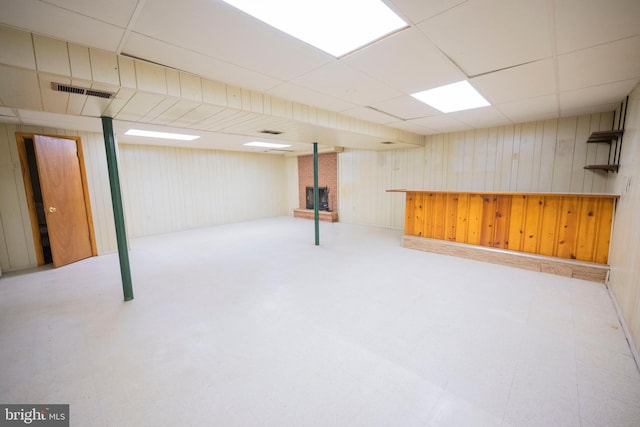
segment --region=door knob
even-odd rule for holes
[[[57,212],[56,211],[56,208],[54,207],[49,207],[48,210],[48,212],[53,213]]]

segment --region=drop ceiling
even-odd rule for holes
[[[113,0],[106,2],[75,0],[0,0],[0,25],[69,43],[101,50],[182,71],[215,81],[416,135],[427,135],[614,110],[640,80],[640,0],[385,0],[386,4],[407,22],[409,27],[341,58],[336,58],[274,29],[219,0]],[[282,130],[284,134],[263,139],[269,141],[287,140],[294,143],[292,151],[307,151],[312,137],[326,148],[337,146],[377,150],[415,145],[415,139],[385,146],[380,138],[306,123],[220,109],[198,101],[151,95],[132,91],[115,116],[118,130],[131,125],[143,125],[150,129],[177,131],[191,128],[202,133],[199,145],[233,149],[262,129]],[[12,67],[4,66],[0,86],[0,120],[32,124],[65,123],[78,129],[100,130],[96,117],[104,113],[107,104],[96,101],[92,108],[68,109],[61,117],[55,108],[46,108],[57,100],[45,91],[47,81],[68,73],[69,64],[57,64],[48,80],[40,73],[28,73],[18,66],[20,59],[12,58]],[[490,102],[491,106],[446,115],[415,100],[409,94],[466,79]],[[26,91],[20,107],[13,104],[16,90],[34,86],[41,88],[37,95]],[[14,46],[0,48],[0,67]],[[22,82],[23,88],[12,88],[12,79]],[[144,114],[130,114],[149,104]]]

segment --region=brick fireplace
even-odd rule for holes
[[[338,201],[337,192],[338,188],[337,175],[337,153],[326,153],[318,155],[318,186],[321,188],[326,187],[327,196],[325,203],[321,203],[320,220],[324,221],[333,222],[338,221]],[[294,217],[306,218],[313,219],[314,209],[307,209],[307,187],[313,187],[314,183],[313,176],[313,155],[307,155],[298,157],[298,176],[299,198],[299,208],[294,210]]]

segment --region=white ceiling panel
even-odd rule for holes
[[[408,122],[427,128],[436,130],[436,131],[441,133],[468,130],[472,128],[472,127],[447,115],[441,115],[439,116],[429,117],[410,120]]]
[[[21,109],[18,113],[21,119],[21,123],[29,125],[43,126],[58,129],[69,129],[92,132],[102,132],[102,127],[101,120],[97,118],[47,112]]]
[[[72,95],[65,92],[55,91],[51,89],[51,82],[53,81],[64,84],[71,84],[71,79],[61,78],[58,76],[53,76],[45,74],[40,74],[39,76],[40,92],[44,110],[62,114],[67,113],[67,106]],[[87,98],[83,95],[73,94],[74,97],[78,97]]]
[[[389,124],[389,126],[395,128],[414,133],[421,135],[428,135],[440,133],[437,130],[428,128],[419,124],[415,123],[412,121],[399,121],[395,122]]]
[[[345,57],[344,63],[378,80],[386,82],[393,87],[409,94],[462,80],[466,77],[451,61],[439,51],[437,47],[415,28],[410,28]]]
[[[74,0],[47,0],[45,2],[81,15],[95,17],[104,22],[116,25],[123,28],[127,26],[132,15],[135,10],[138,0],[120,0],[98,1]]]
[[[35,70],[36,66],[33,43],[31,34],[6,27],[0,27],[0,63]]]
[[[620,81],[635,79],[640,80],[640,36],[631,38],[559,56],[558,60],[559,68],[559,77],[560,91],[566,91]]]
[[[506,117],[516,123],[559,117],[559,110],[558,101],[555,94],[539,97],[513,101],[497,105],[496,108]]]
[[[187,71],[211,79],[260,91],[265,91],[283,82],[260,73],[262,70],[250,70],[186,49],[142,35],[131,33],[128,38],[123,52],[130,55],[180,70]]]
[[[436,15],[467,1],[468,0],[434,0],[426,1],[404,0],[388,0],[387,4],[402,15],[406,19],[410,20],[413,24],[417,24],[428,18]]]
[[[566,53],[626,38],[640,35],[640,1],[634,0],[555,0],[555,9],[557,48],[559,54]]]
[[[268,94],[281,98],[301,103],[315,106],[332,111],[341,112],[354,107],[354,104],[320,92],[292,83],[284,83],[273,88],[267,91]]]
[[[450,116],[455,119],[464,123],[474,128],[481,128],[506,125],[513,123],[494,107],[489,106],[485,107],[473,109],[452,113]]]
[[[494,72],[470,79],[470,82],[491,104],[502,103],[519,99],[537,97],[554,93],[556,90],[556,76],[554,62],[551,58],[542,60]]]
[[[81,45],[94,47],[114,52],[124,34],[124,29],[89,16],[83,15],[36,0],[20,0],[18,1],[3,1],[0,17],[0,23],[29,30],[37,34],[49,35],[55,38],[76,43]]]
[[[4,104],[12,107],[36,110],[42,110],[43,107],[41,99],[39,82],[37,74],[33,72],[0,65],[0,82],[10,82],[10,84],[0,84],[0,98]]]
[[[551,26],[547,9],[547,2],[524,0],[470,0],[425,21],[418,26],[435,44],[461,68],[469,77],[549,57],[552,53],[551,47],[552,43],[550,33]]]
[[[200,103],[193,101],[181,99],[154,119],[152,121],[153,123],[168,124],[174,124],[181,127],[184,125],[179,119],[191,111],[198,107]]]
[[[357,107],[352,109],[344,111],[343,113],[349,116],[363,120],[375,123],[383,124],[387,124],[398,120],[398,118],[383,113],[371,108],[363,107]]]
[[[151,94],[140,92],[136,92],[121,110],[117,113],[117,118],[121,120],[139,120],[146,116],[152,109],[165,100],[165,96]]]
[[[412,97],[403,96],[381,102],[372,104],[372,107],[396,117],[406,120],[417,118],[428,117],[442,114],[441,112]]]
[[[179,46],[246,69],[258,69],[265,75],[279,79],[288,80],[335,60],[333,57],[317,49],[310,49],[308,45],[286,34],[276,30],[260,21],[220,1],[206,0],[155,0],[145,2],[142,12],[132,28],[134,32]]]
[[[403,94],[399,91],[395,90],[381,82],[373,79],[355,70],[340,62],[334,62],[309,73],[294,80],[295,84],[314,90],[329,94],[345,101],[351,102],[358,105],[366,106],[383,100],[397,97]]]
[[[605,106],[616,105],[620,103],[631,91],[636,84],[638,80],[630,80],[569,91],[560,93],[560,108],[562,116],[567,116],[571,112],[580,111],[584,111],[585,106],[593,102],[595,105],[594,109],[601,109],[601,111],[611,111],[614,109],[604,110],[598,105]]]
[[[186,127],[202,122],[220,112],[225,109],[222,107],[204,104],[201,104],[186,114],[182,116],[176,121],[172,124],[180,124]]]

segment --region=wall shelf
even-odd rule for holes
[[[584,169],[591,170],[601,170],[609,172],[618,172],[619,166],[620,165],[614,164],[604,164],[602,165],[588,165],[584,167]]]
[[[617,129],[602,131],[596,131],[592,132],[586,142],[589,144],[593,143],[600,144],[609,144],[609,152],[606,164],[595,164],[583,166],[587,170],[597,170],[617,173],[619,169],[623,132],[624,134],[624,126],[626,119],[626,113],[628,101],[628,97],[621,103],[618,115]],[[616,114],[614,114],[614,121],[612,124],[612,129],[615,125],[615,118]]]
[[[607,161],[607,164],[602,164],[586,165],[583,169],[590,170],[598,170],[617,173],[619,168],[619,156],[621,145],[623,130],[619,129],[620,130],[598,131],[592,132],[587,141],[587,143],[594,143],[609,144],[609,153]]]
[[[612,130],[610,131],[602,131],[592,132],[590,136],[587,141],[587,143],[607,143],[611,144],[612,142],[617,141],[618,138],[623,135],[624,130]]]

